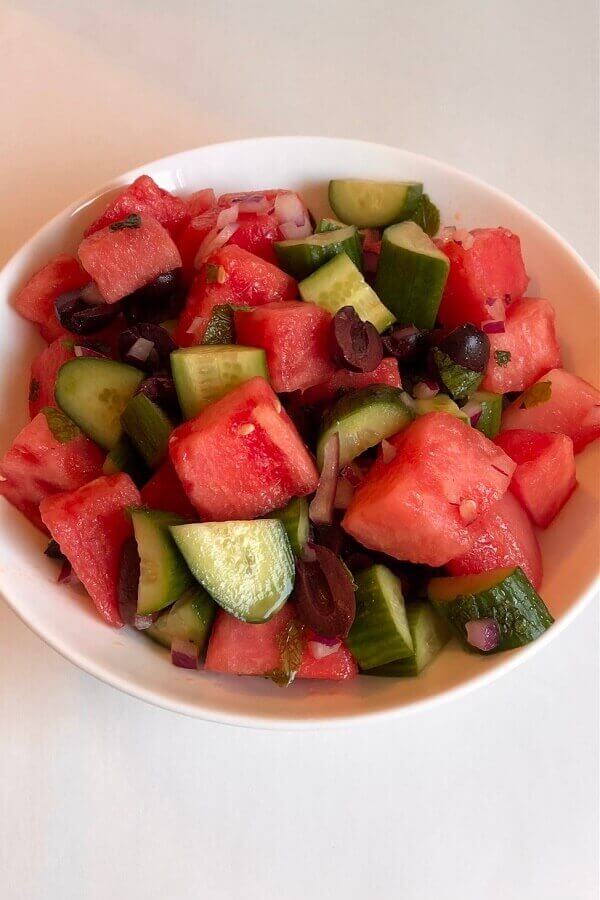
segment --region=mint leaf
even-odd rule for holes
[[[59,410],[49,407],[44,407],[42,412],[46,418],[49,429],[56,440],[60,443],[67,443],[79,437],[81,433],[78,427],[63,413]]]
[[[494,355],[497,365],[504,367],[510,362],[511,358],[511,352],[504,350],[494,350]]]
[[[36,402],[39,398],[41,387],[40,383],[37,379],[33,378],[30,381],[29,390],[29,394],[28,398],[30,403]]]
[[[425,233],[432,237],[437,233],[440,225],[440,215],[439,210],[426,193],[419,198],[415,210],[409,218],[421,227]]]
[[[285,687],[292,683],[301,665],[304,649],[304,629],[301,623],[294,619],[277,635],[277,642],[280,654],[280,666],[268,675],[278,686]]]
[[[142,223],[140,215],[136,214],[132,214],[121,221],[114,222],[109,225],[109,231],[117,231],[128,228],[133,229],[140,228]]]
[[[539,382],[533,385],[526,391],[522,394],[520,402],[520,408],[532,408],[549,401],[551,397],[552,389],[551,381]]]

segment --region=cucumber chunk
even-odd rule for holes
[[[304,279],[339,253],[346,253],[360,270],[362,260],[361,247],[357,229],[353,226],[347,226],[312,235],[304,238],[287,240],[275,242],[274,246],[279,265],[283,270],[297,279]]]
[[[198,645],[201,653],[205,650],[216,613],[216,605],[206,591],[199,585],[195,585],[183,593],[173,606],[162,614],[144,633],[157,642],[170,649],[173,639],[188,640]]]
[[[182,524],[184,520],[175,514],[141,508],[132,510],[131,516],[140,559],[140,579],[138,589],[137,613],[141,615],[148,615],[174,603],[188,587],[192,586],[194,582],[193,578],[169,531],[169,526]]]
[[[195,346],[171,352],[171,367],[180,406],[186,419],[194,418],[206,407],[220,398],[242,383],[256,376],[261,376],[269,381],[269,376],[265,351],[262,349],[232,345],[210,345],[206,346]]]
[[[400,582],[389,569],[382,565],[375,565],[356,575],[356,617],[349,633],[347,642],[361,669],[370,669],[392,661],[412,656],[414,651]]]
[[[448,396],[444,394],[439,394],[431,398],[414,400],[414,408],[418,416],[424,415],[430,412],[445,412],[463,421],[467,424],[470,424],[470,419],[456,403]]]
[[[466,623],[472,620],[490,618],[496,620],[500,633],[500,642],[493,652],[498,652],[522,646],[538,638],[554,621],[542,600],[521,569],[509,567],[474,575],[435,578],[430,581],[428,589],[429,598],[438,612],[444,617],[462,642],[470,651],[479,652],[467,642]]]
[[[414,649],[413,654],[405,658],[390,662],[379,667],[369,670],[367,674],[380,676],[403,677],[417,676],[427,667],[440,652],[449,640],[451,635],[450,629],[444,619],[438,615],[429,603],[411,603],[407,605],[407,618]]]
[[[150,470],[138,453],[128,437],[124,434],[117,443],[108,453],[104,462],[102,471],[106,476],[124,472],[129,475],[138,487],[144,484],[150,477]]]
[[[252,521],[218,522],[173,526],[171,533],[195,577],[205,588],[217,603],[230,614],[244,621],[256,623],[267,621],[282,607],[293,589],[295,575],[294,558],[283,524],[275,519],[263,519]]]
[[[165,458],[168,451],[168,441],[174,426],[162,409],[145,395],[140,393],[134,396],[127,405],[121,417],[123,428],[142,457],[150,468],[157,468]]]
[[[131,366],[113,360],[90,357],[80,357],[64,363],[59,371],[55,388],[55,398],[60,408],[80,427],[83,432],[106,450],[112,449],[122,436],[121,415],[145,376],[142,372]]]
[[[329,203],[336,216],[344,222],[359,227],[382,228],[409,218],[423,192],[423,184],[418,182],[386,182],[370,180],[344,179],[329,181]]]
[[[344,223],[336,219],[330,218],[322,218],[319,222],[315,231],[316,234],[319,234],[345,228]]]
[[[435,346],[433,350],[433,359],[437,368],[440,380],[452,397],[459,400],[467,400],[483,380],[483,373],[474,371],[457,364],[444,352]]]
[[[481,406],[481,414],[475,426],[480,431],[487,437],[491,439],[495,438],[500,431],[503,405],[503,395],[483,391],[472,394],[470,401]]]
[[[449,269],[449,260],[435,245],[431,239],[416,223],[410,221],[389,227],[384,231],[376,276],[375,290],[384,304],[392,310],[400,324],[413,324],[422,329],[432,329],[435,323]]]
[[[221,304],[214,307],[202,340],[202,345],[214,345],[235,344],[235,333],[233,311],[233,307],[229,304]]]
[[[391,437],[410,423],[414,417],[414,412],[407,406],[402,398],[402,392],[397,388],[385,385],[373,385],[346,393],[328,409],[323,417],[317,448],[317,461],[320,470],[323,464],[324,447],[330,435],[337,432],[339,436],[340,448],[339,465],[344,466],[369,448],[377,445],[384,439]]]
[[[361,272],[346,253],[339,253],[307,278],[301,281],[298,286],[302,298],[327,310],[333,315],[343,306],[352,306],[363,321],[370,321],[381,333],[395,321],[394,315],[387,309],[364,279]]]
[[[299,497],[291,500],[285,507],[270,514],[269,518],[274,518],[280,521],[283,525],[289,540],[291,548],[296,555],[301,554],[309,537],[309,507],[308,500],[304,497]]]

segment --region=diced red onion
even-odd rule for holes
[[[195,268],[200,268],[210,255],[228,242],[238,228],[240,223],[233,222],[220,230],[216,228],[212,229],[206,236],[200,245],[194,261]]]
[[[79,297],[86,303],[93,305],[97,305],[104,304],[105,302],[95,282],[91,281],[78,292]]]
[[[372,273],[376,272],[379,258],[379,254],[369,251],[363,251],[362,256],[363,268],[365,272]]]
[[[283,192],[276,195],[274,206],[275,217],[279,223],[287,223],[292,222],[299,226],[304,224],[306,217],[304,205],[298,195],[294,192]]]
[[[499,229],[505,236],[510,237],[512,236],[513,232],[509,229],[505,227],[500,226]]]
[[[358,486],[363,479],[365,474],[356,463],[350,463],[340,469],[340,474],[354,487]]]
[[[344,477],[338,478],[337,483],[334,501],[334,507],[337,509],[347,509],[353,497],[355,489],[353,485]]]
[[[466,237],[464,237],[462,241],[462,245],[464,250],[470,250],[474,244],[474,238],[471,233],[467,233]]]
[[[187,198],[187,203],[190,214],[194,217],[200,215],[216,205],[216,197],[213,188],[207,188],[195,192]]]
[[[379,254],[381,247],[381,235],[377,229],[366,228],[361,232],[363,236],[362,247],[363,251]]]
[[[306,562],[315,562],[317,558],[314,546],[311,541],[307,541],[302,550],[301,554],[301,558]]]
[[[397,454],[397,451],[393,444],[391,444],[388,440],[384,439],[381,443],[381,453],[383,462],[386,464],[393,460]]]
[[[312,234],[312,227],[307,216],[300,225],[293,221],[288,221],[280,223],[279,228],[282,234],[285,239],[297,239],[306,237]]]
[[[108,356],[94,349],[85,346],[77,345],[73,349],[74,355],[77,357],[88,357],[104,359],[108,359]]]
[[[491,618],[469,620],[465,625],[467,640],[470,645],[484,652],[490,652],[498,647],[500,640],[500,631],[499,626],[496,620]]]
[[[216,225],[217,229],[223,229],[224,227],[237,221],[239,209],[238,204],[235,203],[230,206],[221,210],[218,215]]]
[[[404,404],[411,409],[415,410],[415,402],[413,397],[406,391],[402,391],[400,396]]]
[[[255,195],[254,197],[245,199],[239,202],[239,214],[248,214],[265,215],[273,211],[274,203],[263,195]]]
[[[595,405],[590,409],[581,422],[581,427],[584,428],[595,427],[600,425],[600,405]]]
[[[339,464],[340,445],[338,432],[334,432],[327,440],[324,447],[323,466],[316,492],[309,508],[309,515],[311,520],[319,524],[331,524],[333,520],[333,514]]]
[[[189,327],[186,331],[187,334],[196,334],[197,330],[200,325],[202,321],[202,317],[195,317],[192,321]]]
[[[469,401],[462,409],[462,411],[469,419],[472,426],[476,426],[482,414],[482,408],[481,404],[474,401]]]
[[[454,236],[456,232],[456,226],[447,226],[442,229],[440,236],[440,241],[446,242],[454,239]]]
[[[307,643],[307,647],[314,659],[323,659],[337,652],[341,646],[341,642],[337,640],[334,643],[330,644],[323,641],[312,640]]]
[[[68,560],[65,559],[62,564],[59,574],[57,578],[57,583],[64,584],[76,584],[80,581],[74,572],[73,572],[71,564]]]
[[[439,392],[439,387],[435,382],[424,380],[416,384],[413,391],[415,398],[420,400],[429,399],[436,396]]]
[[[482,323],[482,332],[489,334],[496,334],[505,333],[505,324],[503,320],[489,320]]]
[[[154,348],[154,342],[140,336],[134,343],[127,352],[127,356],[141,362],[145,362]]]
[[[466,525],[471,524],[477,517],[477,503],[472,499],[463,499],[459,505],[459,513],[461,518]]]
[[[171,660],[172,664],[178,667],[189,669],[195,669],[198,667],[199,653],[199,649],[198,645],[190,641],[179,639],[173,639],[171,646]]]
[[[144,630],[148,628],[156,621],[157,615],[155,614],[147,615],[143,615],[135,614],[132,621],[133,627],[138,630]]]
[[[473,238],[472,237],[467,229],[455,229],[453,240],[460,245],[464,246],[465,242],[467,242],[469,238]],[[471,243],[472,246],[472,240]]]

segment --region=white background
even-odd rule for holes
[[[144,705],[82,674],[39,641],[0,604],[0,894],[7,900],[188,900],[338,898],[593,900],[598,887],[598,612],[590,607],[559,639],[522,668],[467,698],[385,725],[316,733],[253,732],[196,722]],[[4,260],[41,224],[71,200],[125,169],[159,156],[207,142],[263,134],[299,133],[357,137],[395,144],[456,164],[515,195],[554,226],[597,268],[598,51],[595,0],[502,0],[498,2],[269,0],[100,0],[0,0],[0,261]]]

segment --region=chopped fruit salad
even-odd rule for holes
[[[536,529],[548,528],[577,487],[575,456],[600,435],[600,392],[563,368],[551,300],[526,295],[529,280],[518,236],[504,227],[440,228],[440,212],[419,183],[334,180],[329,184],[330,217],[315,222],[299,193],[281,188],[216,196],[211,188],[176,197],[144,175],[123,189],[84,233],[75,256],[60,254],[36,272],[14,297],[15,310],[37,327],[48,345],[31,364],[29,420],[0,461],[0,493],[50,539],[45,554],[57,562],[59,582],[80,581],[107,626],[129,626],[169,651],[174,666],[220,673],[269,677],[282,686],[298,679],[348,680],[363,675],[403,677],[420,675],[453,635],[467,652],[485,655],[520,647],[543,635],[554,619],[541,598],[543,567]]]

